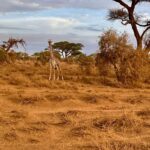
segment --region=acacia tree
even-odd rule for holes
[[[123,8],[115,9],[111,9],[109,12],[108,19],[113,21],[116,20],[121,20],[121,22],[123,25],[127,25],[130,24],[134,33],[134,35],[136,39],[137,45],[137,49],[141,49],[142,51],[143,45],[143,39],[145,35],[148,31],[150,28],[150,20],[143,20],[141,15],[136,14],[135,9],[137,5],[143,2],[150,2],[150,0],[129,0],[130,2],[130,4],[127,3],[129,2],[124,2],[124,0],[112,0],[120,4]],[[139,27],[141,27],[143,28],[143,32],[141,33],[140,34]]]
[[[81,51],[83,47],[84,46],[80,43],[71,43],[67,41],[60,41],[62,42],[58,42],[53,44],[53,48],[57,51],[63,56],[61,57],[68,58],[70,56],[74,56],[78,55],[82,53]]]
[[[9,38],[8,41],[3,41],[3,45],[2,43],[1,48],[2,48],[8,53],[12,47],[14,47],[18,48],[18,44],[22,45],[25,49],[25,41],[22,39]]]
[[[13,50],[10,49],[14,47],[18,48],[18,46],[19,44],[23,46],[24,50],[25,48],[25,41],[22,39],[9,38],[7,41],[3,41],[3,43],[4,44],[0,45],[0,61],[1,63],[5,62],[10,63],[16,60],[17,56],[17,52],[16,54]],[[27,57],[26,56],[25,54],[27,53],[22,53],[24,54],[23,58]]]

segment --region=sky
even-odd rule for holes
[[[125,31],[129,33],[131,42],[135,42],[133,34],[130,26],[124,26],[119,22],[111,22],[107,20],[108,10],[113,8],[117,8],[120,6],[112,0],[0,0],[0,42],[7,40],[10,37],[18,38],[22,38],[26,41],[27,45],[27,52],[31,54],[35,52],[43,50],[47,47],[48,43],[47,42],[49,38],[55,42],[68,40],[67,41],[78,43],[83,43],[84,47],[83,52],[87,54],[91,54],[98,50],[98,43],[99,37],[103,31],[112,28],[117,29],[120,33]],[[141,3],[137,8],[137,12],[141,15],[146,18],[150,18],[150,3]],[[127,2],[129,0],[123,0]]]

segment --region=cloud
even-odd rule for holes
[[[8,37],[12,37],[11,36],[15,38],[22,38],[26,41],[27,45],[26,44],[26,49],[28,53],[33,54],[35,52],[44,50],[48,45],[47,41],[49,40],[47,39],[51,39],[55,42],[61,41],[65,41],[66,40],[72,42],[81,43],[86,46],[85,47],[83,51],[84,53],[89,54],[92,52],[95,52],[97,49],[98,43],[97,45],[97,40],[94,40],[99,38],[96,36],[90,36],[80,35],[73,33],[67,33],[61,34],[58,36],[57,34],[47,33],[30,33],[26,34],[24,33],[20,34],[14,33],[15,34],[8,33],[10,34],[2,33],[1,32],[1,36],[3,37],[3,39],[0,43],[8,39]],[[23,51],[22,46],[19,50]]]
[[[111,0],[104,1],[102,0],[68,0],[4,0],[0,0],[1,5],[0,6],[0,11],[3,12],[15,12],[32,11],[41,10],[55,8],[83,8],[96,9],[109,8],[113,6],[114,4],[115,3]]]
[[[4,12],[2,13],[9,12],[17,12],[15,11],[19,12],[28,11],[39,10],[41,9],[38,3],[37,3],[30,1],[27,2],[18,0],[4,0],[6,1],[0,0],[1,5],[0,6],[0,12]]]
[[[142,21],[145,21],[150,20],[150,13],[143,13],[141,16]]]
[[[106,9],[114,7],[118,7],[120,5],[112,0],[0,0],[0,12],[6,13],[4,12],[16,12],[33,11],[42,10],[56,8],[80,8],[97,9]],[[143,3],[142,6],[146,9],[148,10],[149,9],[149,5]],[[139,8],[142,5],[138,5]]]
[[[11,18],[13,19],[8,18],[2,19],[0,23],[0,29],[1,39],[6,40],[10,37],[18,38],[22,38],[26,40],[27,42],[27,48],[28,52],[32,53],[36,51],[40,51],[47,47],[47,39],[52,39],[55,41],[66,40],[74,42],[80,42],[86,44],[87,41],[89,46],[91,42],[91,37],[94,39],[92,36],[83,33],[87,31],[80,32],[74,29],[77,28],[75,27],[82,26],[82,23],[78,20],[73,18],[53,17],[55,16],[44,17],[40,16],[38,17],[34,17],[30,16],[30,17],[27,16],[22,18],[21,17],[17,18]]]
[[[76,29],[80,31],[82,30],[83,31],[98,32],[102,31],[103,30],[99,27],[94,27],[94,25],[90,25],[88,26],[78,26],[73,29]]]
[[[31,31],[32,29],[25,28],[19,27],[12,26],[14,27],[10,26],[4,26],[0,25],[0,30],[16,30],[27,31]]]
[[[27,31],[28,29],[30,32],[31,33],[45,33],[49,32],[57,34],[64,32],[68,32],[69,30],[75,26],[76,26],[81,23],[77,20],[72,18],[73,19],[68,18],[54,17],[50,16],[52,17],[29,17],[19,18],[13,19],[15,18],[9,19],[11,18],[6,19],[2,19],[0,23],[0,31],[6,32],[7,34],[7,30],[4,31],[4,29],[9,29],[9,32],[12,33],[17,33],[15,32],[23,33]]]

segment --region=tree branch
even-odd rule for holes
[[[140,2],[150,2],[150,0],[138,0],[138,4]]]
[[[108,18],[110,20],[115,20],[119,19],[123,21],[128,21],[129,20],[128,13],[128,12],[123,9],[112,9],[109,11]]]
[[[136,0],[135,4],[139,3],[139,0]]]
[[[138,1],[139,0],[130,0],[132,1],[132,5],[131,6],[132,10],[134,10],[136,5],[137,5]]]
[[[146,33],[150,28],[150,26],[146,28],[143,32],[141,36],[142,39]]]
[[[125,8],[129,10],[130,8],[128,5],[121,0],[113,0],[116,2],[121,3],[119,4],[125,7]]]
[[[150,26],[150,21],[148,21],[147,24],[141,24],[137,22],[135,23],[138,25],[142,27],[146,27]]]
[[[126,25],[130,24],[130,21],[128,20],[123,20],[122,19],[121,24]]]

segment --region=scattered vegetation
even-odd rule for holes
[[[60,62],[64,77],[63,81],[48,81],[49,69],[49,64],[50,54],[47,48],[41,52],[37,52],[32,55],[22,52],[16,52],[11,48],[18,48],[19,43],[25,49],[25,41],[22,39],[17,39],[11,38],[3,42],[0,46],[0,149],[9,149],[13,150],[20,149],[35,149],[39,150],[44,149],[57,149],[102,150],[146,150],[150,149],[150,108],[150,41],[149,35],[150,23],[149,19],[143,22],[140,16],[134,13],[135,7],[142,2],[150,2],[147,0],[131,0],[131,7],[126,3],[121,0],[113,0],[124,7],[123,9],[114,9],[109,11],[109,20],[120,20],[123,25],[131,24],[137,43],[137,49],[130,43],[127,33],[120,34],[112,29],[103,32],[99,41],[99,53],[88,55],[83,54],[82,49],[84,47],[82,43],[74,43],[67,41],[61,41],[53,44],[54,56]],[[145,28],[141,36],[138,26]]]

